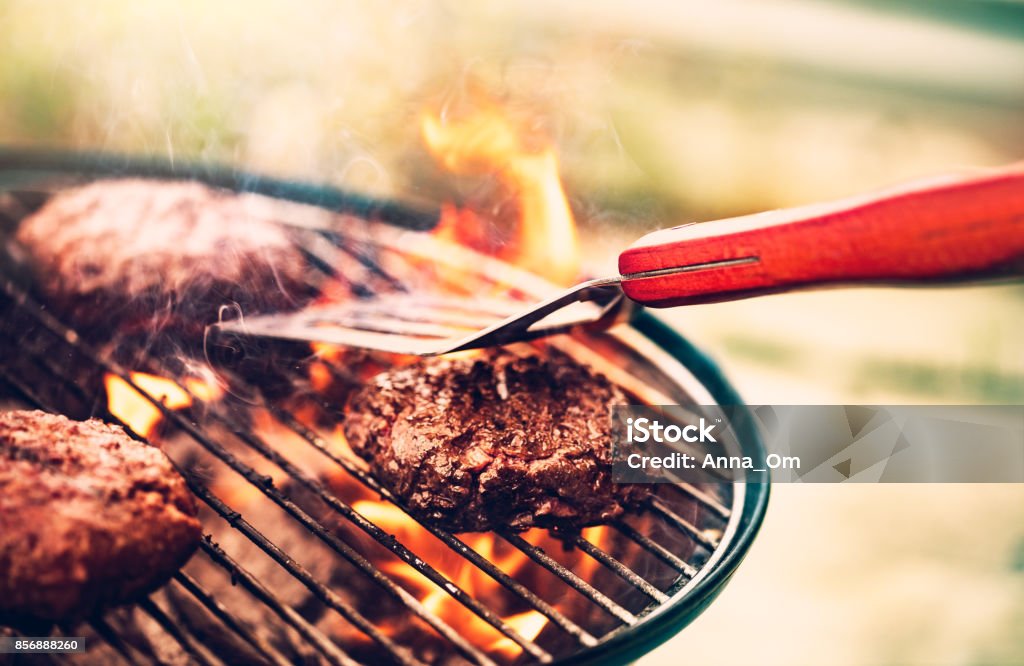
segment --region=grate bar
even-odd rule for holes
[[[623,520],[619,519],[612,524],[619,530],[646,550],[658,557],[664,562],[676,570],[691,578],[696,575],[697,569],[659,543],[642,534]]]
[[[415,664],[420,663],[409,655],[407,649],[397,645],[387,636],[380,632],[378,628],[326,586],[318,581],[300,564],[265,537],[241,516],[203,486],[197,483],[190,486],[195,494],[212,508],[234,528],[241,532],[250,540],[306,587],[323,603],[337,612],[348,621],[388,651],[401,664]],[[332,642],[324,638],[322,639],[333,646]],[[233,577],[237,573],[232,571]]]
[[[17,344],[19,349],[23,352],[27,351],[31,361],[39,369],[53,376],[61,379],[64,387],[68,389],[81,404],[84,409],[94,403],[94,398],[90,396],[75,382],[64,379],[64,370],[57,366],[45,349],[22,342],[16,341],[4,332],[0,331],[0,336],[11,344]]]
[[[694,499],[717,514],[722,519],[728,520],[731,515],[731,511],[710,495],[689,483],[681,482],[672,484],[673,487]]]
[[[615,628],[601,637],[599,644],[605,644],[620,635],[629,631],[630,627],[626,624]],[[686,576],[678,576],[675,582],[669,588],[666,593],[670,600],[690,581]],[[637,613],[638,620],[642,619],[661,606],[656,602],[650,602],[641,612]]]
[[[273,663],[279,666],[288,666],[289,662],[268,642],[253,632],[246,626],[236,620],[224,606],[196,580],[182,570],[174,575],[175,581],[186,590],[223,624]]]
[[[341,466],[364,485],[400,508],[421,526],[443,542],[454,551],[482,570],[495,580],[514,593],[555,624],[578,640],[583,645],[590,646],[598,643],[595,637],[565,616],[538,596],[467,545],[459,538],[447,531],[417,520],[394,494],[352,461],[333,452],[323,438],[300,422],[293,416],[284,411],[271,408],[275,417],[298,434],[332,461]]]
[[[667,591],[667,593],[670,597],[673,596],[681,590],[689,582],[685,577],[680,577],[677,581],[672,584]]]
[[[6,367],[0,367],[0,370],[3,374],[3,378],[10,386],[14,388],[29,402],[38,408],[51,413],[60,413],[49,402],[45,400],[20,379],[11,374]]]
[[[343,666],[352,662],[351,658],[339,649],[337,645],[293,609],[281,601],[251,574],[243,568],[218,545],[203,538],[200,546],[209,559],[227,571],[233,582],[239,583],[251,594],[265,605],[311,644],[333,664]]]
[[[148,597],[139,601],[137,605],[160,625],[166,633],[170,635],[181,647],[193,661],[204,666],[215,666],[215,662],[211,660],[210,656],[205,649],[193,643],[180,626],[155,603],[152,598]]]
[[[132,649],[113,629],[105,619],[100,616],[96,616],[89,621],[89,624],[100,638],[109,645],[122,657],[126,663],[130,665],[139,663],[137,657],[132,654]],[[156,662],[151,656],[149,660],[151,664]]]
[[[612,571],[618,576],[643,593],[658,603],[665,603],[669,598],[648,581],[640,576],[611,555],[586,539],[578,534],[572,538],[572,543],[600,563]]]
[[[713,551],[717,548],[718,544],[715,539],[710,538],[695,526],[670,508],[659,497],[655,496],[650,498],[648,505],[653,511],[659,515],[676,528],[692,537],[695,541],[708,550]]]
[[[375,259],[352,243],[351,239],[344,238],[338,233],[322,230],[308,232],[324,241],[337,250],[346,254],[379,280],[395,291],[405,292],[408,288],[404,283],[384,269]],[[355,283],[350,279],[339,273],[331,262],[317,253],[312,247],[308,237],[303,239],[307,243],[299,243],[300,248],[314,266],[319,270],[329,276],[342,281],[357,293],[365,290],[366,293],[374,293],[369,285]]]
[[[516,533],[504,530],[498,532],[504,539],[523,552],[530,558],[561,579],[571,587],[626,625],[633,626],[637,621],[637,617],[602,593],[553,559],[542,549],[528,542]]]

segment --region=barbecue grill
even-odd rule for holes
[[[603,528],[570,534],[496,533],[491,550],[480,548],[476,535],[457,535],[417,522],[356,458],[332,442],[332,424],[305,418],[276,392],[258,405],[275,423],[272,431],[256,426],[251,414],[259,382],[244,364],[270,364],[296,386],[306,382],[313,362],[325,369],[331,379],[343,380],[347,369],[310,354],[212,344],[214,367],[231,377],[232,390],[222,398],[205,400],[188,382],[192,360],[154,348],[126,366],[121,358],[89,342],[42,306],[31,282],[10,264],[0,277],[0,345],[18,353],[0,353],[0,390],[33,407],[117,422],[94,378],[117,376],[161,414],[164,449],[180,463],[184,449],[204,464],[181,466],[191,490],[206,508],[201,552],[162,589],[126,609],[114,609],[81,625],[37,628],[58,635],[77,635],[129,663],[164,660],[172,652],[201,665],[230,662],[240,654],[280,664],[307,658],[334,664],[388,661],[405,664],[454,659],[470,663],[625,663],[654,648],[690,622],[716,597],[743,558],[764,517],[769,487],[766,473],[748,469],[742,483],[662,484],[644,508]],[[349,225],[295,230],[312,270],[337,279],[336,258],[356,263],[364,276],[355,292],[383,283],[397,289],[419,289],[398,266],[450,261],[471,269],[478,284],[516,284],[522,298],[535,299],[552,289],[544,281],[465,248],[439,248],[425,234],[437,217],[412,208],[316,185],[272,179],[226,169],[110,157],[10,151],[0,153],[0,238],[5,240],[23,218],[59,188],[106,176],[189,179],[329,210]],[[632,324],[599,336],[564,336],[549,343],[588,362],[633,393],[654,404],[737,405],[741,399],[709,359],[655,316],[642,310]],[[167,378],[189,394],[190,408],[177,410],[139,384],[137,370]],[[751,420],[736,421],[738,454],[763,458],[763,445]],[[366,512],[354,497],[370,497],[399,514],[409,527],[398,532]],[[275,538],[273,525],[264,526],[264,504],[283,517],[289,534],[300,533],[297,550]],[[519,612],[541,620],[541,630],[528,631],[510,619]],[[476,631],[451,619],[451,604],[462,614],[487,630]],[[464,582],[479,577],[494,581],[486,595]],[[259,557],[289,582],[290,588],[267,576]],[[522,560],[513,573],[504,564],[513,554]],[[420,588],[410,584],[409,569],[425,581]],[[438,613],[438,596],[446,598],[450,613]],[[379,604],[392,610],[382,616],[372,607]],[[222,477],[202,470],[223,467]]]

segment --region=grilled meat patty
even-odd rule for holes
[[[628,403],[622,392],[607,379],[559,353],[547,358],[521,357],[506,351],[493,351],[478,359],[427,359],[410,366],[385,372],[351,395],[346,405],[345,431],[350,447],[367,461],[382,480],[420,516],[453,531],[482,531],[502,527],[525,529],[535,526],[571,528],[602,522],[621,513],[625,507],[648,496],[648,485],[614,484],[611,479],[611,406]]]
[[[195,502],[184,481],[161,450],[129,438],[121,428],[93,419],[81,422],[38,411],[0,412],[0,623],[81,618],[105,606],[127,602],[161,585],[182,566],[196,547],[201,534]]]
[[[29,255],[40,287],[49,304],[82,331],[98,330],[108,336],[112,327],[129,334],[173,330],[197,337],[209,323],[217,321],[222,306],[235,307],[244,314],[298,308],[314,294],[307,282],[306,262],[284,227],[275,221],[289,205],[262,196],[217,190],[198,183],[127,179],[100,181],[59,193],[20,224],[16,238]]]

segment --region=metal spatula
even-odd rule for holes
[[[389,352],[425,356],[527,340],[580,327],[598,329],[628,318],[634,303],[662,307],[721,301],[830,285],[921,284],[1024,275],[1024,163],[1008,167],[921,181],[890,190],[836,202],[666,229],[646,235],[619,256],[619,276],[581,283],[548,300],[526,308],[512,301],[403,294],[309,308],[296,313],[260,316],[219,324],[217,329],[234,334],[322,342]]]

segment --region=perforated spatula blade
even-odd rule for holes
[[[630,318],[634,304],[624,296],[617,278],[582,283],[544,302],[530,306],[512,300],[399,293],[380,297],[311,307],[295,313],[254,316],[220,323],[214,327],[217,331],[237,335],[319,342],[400,354],[430,356],[533,339],[582,327],[595,331]]]

